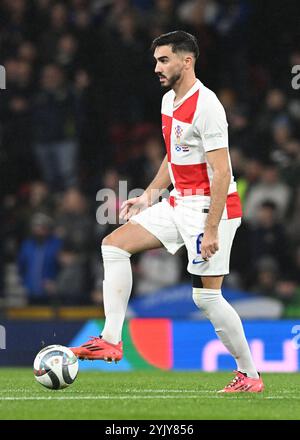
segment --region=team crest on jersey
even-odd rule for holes
[[[178,143],[180,143],[180,139],[183,132],[182,126],[181,128],[178,124],[174,129],[177,142]]]

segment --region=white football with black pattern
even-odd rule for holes
[[[50,389],[56,390],[65,388],[72,384],[76,378],[78,371],[78,359],[69,348],[61,345],[52,345],[42,349],[37,355],[34,361],[34,375],[36,380],[42,385]]]

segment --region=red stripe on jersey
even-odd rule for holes
[[[199,95],[199,90],[198,90],[182,104],[181,104],[179,108],[173,112],[173,117],[177,120],[182,122],[191,124],[193,120],[196,109],[198,99]]]
[[[171,160],[170,149],[171,139],[172,121],[172,117],[162,114],[162,131],[166,147],[168,160],[169,161]]]
[[[178,192],[182,195],[193,195],[197,194],[202,195],[210,195],[210,184],[207,172],[207,165],[206,163],[187,165],[180,165],[171,163],[171,165],[175,181],[175,187]]]
[[[227,198],[226,205],[227,211],[227,215],[228,219],[237,218],[242,217],[242,208],[240,198],[237,192],[228,195]]]

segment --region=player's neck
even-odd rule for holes
[[[196,76],[192,75],[191,77],[184,79],[179,83],[178,83],[173,87],[174,93],[175,91],[174,105],[180,101],[187,93],[193,86],[197,80]]]

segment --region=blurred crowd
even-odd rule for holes
[[[277,298],[285,305],[300,305],[300,92],[292,87],[292,66],[300,64],[299,31],[297,24],[297,2],[292,0],[282,7],[281,2],[234,0],[2,0],[0,7],[0,63],[6,68],[6,90],[0,90],[0,219],[0,305],[41,304],[101,304],[103,271],[100,253],[101,239],[118,225],[97,223],[95,214],[99,205],[95,195],[102,188],[109,188],[118,194],[119,180],[127,181],[128,189],[145,188],[156,172],[164,155],[160,126],[160,107],[162,92],[154,71],[154,60],[149,48],[153,39],[162,33],[178,29],[193,33],[198,38],[200,53],[196,76],[216,93],[226,109],[233,167],[244,209],[244,221],[237,234],[232,254],[231,271],[224,285]],[[172,257],[163,250],[153,250],[132,258],[135,281],[134,294],[147,294],[161,287],[189,280],[184,250]],[[117,197],[110,201],[118,211],[121,200]]]

